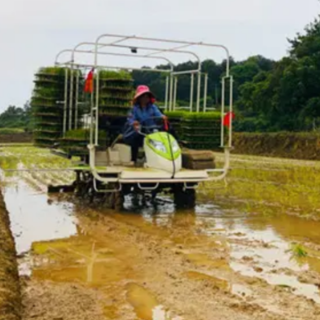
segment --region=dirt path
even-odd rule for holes
[[[320,223],[286,215],[265,215],[260,212],[271,205],[260,205],[260,211],[250,212],[255,206],[251,205],[245,210],[245,204],[260,200],[243,191],[241,199],[229,189],[217,191],[214,196],[207,194],[201,196],[196,210],[191,212],[176,212],[171,204],[160,206],[157,211],[152,208],[133,210],[129,209],[121,214],[103,209],[84,207],[80,200],[75,201],[62,196],[49,198],[33,185],[41,182],[41,175],[34,176],[30,185],[30,176],[23,174],[18,180],[15,175],[6,177],[5,198],[12,220],[12,228],[16,237],[23,290],[24,320],[122,319],[168,320],[218,320],[274,319],[315,320],[320,318]],[[284,177],[281,163],[282,183],[289,185],[301,172],[289,163]],[[241,161],[247,160],[248,179],[261,180],[261,176],[250,174],[260,163],[240,157]],[[22,151],[8,151],[6,159],[20,159],[27,166]],[[275,176],[264,176],[265,193]],[[243,172],[234,172],[229,181],[239,178]],[[289,206],[274,206],[275,211],[287,210]],[[47,155],[38,154],[38,158],[48,160]],[[300,183],[304,186],[309,183],[306,179]],[[301,251],[307,254],[301,257]],[[11,160],[16,165],[20,162]],[[233,161],[238,165],[240,161]]]

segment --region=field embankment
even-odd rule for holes
[[[235,133],[234,138],[234,153],[241,154],[257,155],[306,160],[320,160],[320,134],[309,132],[302,133],[288,132],[283,132],[279,133]]]
[[[17,266],[15,244],[10,228],[9,216],[0,189],[0,320],[16,320],[21,319],[21,303],[19,279]]]
[[[32,142],[32,133],[25,132],[23,129],[7,128],[1,128],[0,131],[0,143],[28,143]]]

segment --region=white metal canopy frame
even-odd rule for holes
[[[201,87],[202,75],[204,75],[204,86],[203,111],[207,112],[208,75],[201,72],[201,61],[199,56],[194,51],[184,50],[187,48],[197,48],[201,47],[222,49],[226,55],[226,70],[224,75],[221,80],[221,147],[224,148],[225,156],[225,164],[223,169],[206,170],[209,172],[221,173],[217,176],[213,176],[208,180],[219,180],[224,179],[229,169],[229,157],[232,146],[232,117],[230,117],[230,125],[229,129],[228,142],[225,144],[224,128],[223,123],[226,111],[233,112],[233,78],[230,74],[230,56],[229,51],[224,45],[199,42],[194,42],[122,35],[106,34],[102,34],[97,38],[95,42],[81,42],[72,49],[63,50],[58,53],[55,60],[56,65],[70,67],[69,107],[69,130],[72,129],[72,113],[74,108],[75,114],[75,118],[77,121],[78,109],[79,76],[77,72],[76,81],[76,90],[74,88],[74,68],[93,69],[97,71],[105,69],[126,70],[130,71],[135,70],[147,72],[157,72],[166,74],[165,103],[165,110],[173,111],[177,109],[176,104],[178,81],[179,75],[184,75],[189,74],[191,79],[190,90],[190,105],[187,109],[193,111],[195,76],[197,81],[196,94],[196,111],[200,113]],[[91,117],[95,122],[95,126],[90,125],[90,166],[95,179],[105,183],[110,183],[109,179],[101,177],[95,169],[95,146],[98,146],[99,110],[99,72],[97,72],[95,79],[94,94],[91,95]],[[166,61],[170,67],[169,69],[151,69],[131,67],[126,67],[106,65],[100,64],[99,59],[102,56],[115,56],[132,58],[155,59]],[[180,71],[175,71],[175,66],[172,61],[162,54],[180,54],[189,55],[196,59],[198,63],[198,68],[194,70]],[[64,133],[67,129],[66,119],[68,92],[68,71],[66,70],[64,111]],[[81,62],[80,58],[75,59],[77,54],[89,54],[93,59],[91,64]],[[226,98],[226,82],[229,81],[229,108],[227,109],[225,104]],[[64,53],[70,53],[70,59],[63,62],[58,61]],[[76,92],[75,103],[75,109],[73,105],[74,90]],[[105,51],[106,48],[112,48],[116,52]],[[153,44],[145,46],[139,44],[145,42]],[[92,48],[88,50],[81,49],[84,46]],[[166,47],[159,47],[159,44],[166,45]],[[104,39],[113,39],[109,42]]]

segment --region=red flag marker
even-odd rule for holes
[[[88,74],[86,80],[85,79],[85,84],[84,91],[88,93],[93,93],[93,83],[94,73],[94,69],[92,69]]]
[[[228,112],[225,116],[223,121],[223,125],[229,128],[231,123],[231,118],[232,120],[235,119],[235,114],[232,112]]]

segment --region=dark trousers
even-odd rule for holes
[[[139,134],[132,139],[130,146],[131,144],[131,161],[136,162],[138,157],[139,148],[143,146],[144,138],[144,136]]]

